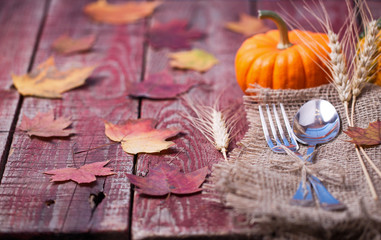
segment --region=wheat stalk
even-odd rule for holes
[[[193,127],[194,127],[203,134],[203,135],[217,150],[221,152],[225,160],[227,161],[227,151],[231,138],[231,133],[234,126],[238,118],[232,117],[227,118],[228,112],[227,110],[221,111],[217,109],[218,100],[213,107],[207,106],[202,105],[188,98],[183,98],[183,99],[192,111],[193,115],[187,111],[183,116],[190,121]]]

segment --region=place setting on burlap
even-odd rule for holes
[[[378,230],[381,223],[381,202],[372,197],[360,166],[353,144],[349,142],[350,138],[341,131],[348,128],[346,121],[341,121],[341,130],[338,136],[327,144],[318,145],[314,163],[308,165],[309,170],[317,174],[332,195],[346,206],[345,210],[337,211],[328,211],[321,208],[318,203],[313,206],[304,207],[291,204],[290,200],[297,189],[301,176],[302,166],[287,170],[278,165],[293,164],[292,157],[282,154],[274,153],[266,144],[258,111],[258,105],[278,103],[282,102],[287,115],[291,118],[304,103],[311,99],[324,99],[332,103],[342,119],[345,115],[343,105],[340,100],[333,85],[329,84],[314,88],[299,90],[274,90],[258,87],[247,90],[255,95],[244,97],[244,104],[250,129],[239,143],[240,147],[231,152],[229,161],[214,165],[211,182],[204,187],[208,189],[206,196],[234,209],[238,213],[244,213],[249,221],[256,224],[252,230],[252,234],[267,234],[272,232],[287,233],[296,232],[313,236],[330,237],[343,233],[352,234],[361,234],[364,228],[369,229],[368,234],[372,234],[372,230]],[[357,126],[366,128],[369,122],[381,119],[381,87],[371,84],[367,84],[358,98],[354,120]],[[372,159],[379,160],[381,156],[381,145],[365,149]],[[381,180],[373,170],[369,168],[369,173],[377,192],[381,192]],[[301,145],[299,151],[305,154],[307,146]],[[319,162],[331,163],[318,166]]]

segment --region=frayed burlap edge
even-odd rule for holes
[[[345,182],[339,185],[324,183],[331,193],[349,208],[345,211],[339,212],[329,212],[317,207],[303,207],[290,205],[289,201],[295,192],[300,180],[300,172],[280,172],[274,169],[274,160],[280,160],[287,159],[287,155],[273,153],[267,146],[264,139],[258,113],[258,105],[268,103],[278,103],[282,102],[291,121],[298,108],[308,100],[317,98],[328,100],[335,106],[339,113],[342,121],[342,129],[347,129],[347,125],[342,104],[338,99],[336,91],[332,85],[325,85],[320,87],[300,90],[274,90],[257,87],[249,90],[254,96],[244,96],[244,104],[248,119],[249,129],[237,148],[230,155],[229,162],[224,162],[214,165],[210,182],[204,185],[204,195],[206,199],[217,202],[231,208],[238,214],[245,215],[248,225],[253,224],[252,228],[243,230],[247,234],[284,237],[293,239],[297,238],[308,239],[365,239],[381,238],[381,202],[372,199],[366,182],[352,144],[347,142],[349,138],[341,132],[338,137],[329,143],[318,146],[316,161],[331,161],[341,166],[345,177]],[[361,127],[366,128],[370,122],[381,119],[381,88],[377,86],[368,84],[364,89],[356,104],[355,125]],[[367,153],[381,169],[381,145],[374,147],[366,148]],[[378,194],[381,194],[381,180],[370,166],[366,164]],[[300,152],[305,153],[306,147],[302,145]],[[335,174],[334,168],[330,174]]]

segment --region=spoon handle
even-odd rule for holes
[[[309,145],[307,149],[306,156],[307,154],[307,160],[308,162],[312,162],[314,156],[314,152],[316,147],[316,145]]]
[[[325,210],[332,211],[336,211],[345,210],[346,206],[339,201],[330,194],[330,193],[324,186],[319,179],[312,175],[311,174],[308,178],[314,189],[317,197],[319,200],[320,207],[321,207]]]

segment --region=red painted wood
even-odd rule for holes
[[[71,116],[74,122],[72,127],[77,133],[74,137],[48,140],[32,138],[21,132],[16,132],[12,144],[14,153],[9,157],[0,189],[0,228],[2,233],[12,234],[19,233],[33,234],[40,233],[102,233],[110,232],[124,238],[128,233],[130,192],[130,186],[125,174],[131,172],[133,165],[133,156],[126,154],[118,144],[107,146],[91,151],[75,155],[73,160],[73,150],[87,150],[110,142],[104,134],[103,119],[116,123],[132,118],[137,119],[138,101],[126,98],[129,83],[140,81],[143,52],[144,20],[127,26],[114,26],[95,23],[83,14],[82,9],[85,4],[92,1],[60,1],[56,0],[51,2],[46,24],[43,31],[34,66],[46,60],[50,55],[54,55],[59,68],[84,65],[99,65],[84,86],[64,94],[62,100],[42,99],[27,97],[22,105],[21,114],[32,117],[38,112],[53,110],[57,116]],[[90,185],[80,186],[72,182],[53,184],[49,182],[49,177],[42,172],[52,169],[77,166],[110,159],[108,166],[113,168],[117,174],[106,178],[98,178],[96,182]],[[65,32],[74,38],[96,33],[98,37],[92,52],[68,56],[58,56],[50,48],[53,41]],[[106,197],[94,211],[89,204],[90,194],[97,194],[102,191]]]
[[[170,70],[177,82],[184,82],[186,78],[197,76],[205,80],[210,85],[207,89],[201,87],[192,89],[188,95],[206,105],[213,105],[219,95],[223,94],[220,101],[224,107],[235,101],[239,101],[243,94],[235,80],[234,59],[235,53],[244,39],[240,34],[230,32],[223,27],[226,22],[238,20],[239,13],[250,11],[248,1],[215,1],[176,1],[165,3],[154,15],[152,25],[158,22],[167,22],[174,19],[189,19],[192,28],[197,28],[206,32],[207,36],[202,40],[194,42],[193,46],[207,51],[213,54],[219,59],[220,63],[204,74],[198,75],[192,71]],[[201,194],[182,197],[171,195],[168,199],[162,198],[145,198],[136,193],[133,208],[132,233],[133,239],[140,239],[152,237],[172,237],[177,238],[189,236],[205,235],[209,236],[228,235],[236,230],[232,212],[204,200]],[[143,118],[154,118],[159,121],[158,128],[175,127],[182,128],[183,135],[174,139],[177,145],[170,150],[157,155],[138,155],[138,174],[146,174],[148,167],[163,161],[179,166],[186,173],[208,165],[211,170],[213,163],[224,160],[222,155],[196,130],[180,115],[186,110],[181,100],[163,101],[157,101],[143,100],[141,114]],[[150,47],[147,54],[147,68],[144,75],[158,72],[168,67],[168,49],[155,50]]]
[[[26,72],[33,53],[33,49],[37,38],[38,29],[41,19],[42,21],[45,1],[39,1],[35,3],[24,1],[0,1],[0,120],[0,156],[3,156],[6,143],[14,116],[19,98],[19,94],[12,89],[11,73],[22,74]]]

